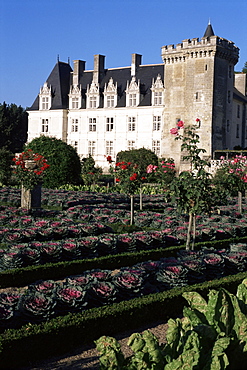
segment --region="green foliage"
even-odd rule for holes
[[[85,185],[89,185],[94,184],[98,181],[99,181],[100,177],[101,176],[103,171],[101,167],[95,166],[95,162],[92,156],[90,154],[87,158],[83,158],[82,161],[82,178]]]
[[[244,156],[240,155],[236,155],[232,158],[227,160],[221,157],[221,161],[220,166],[217,170],[213,180],[214,184],[220,187],[224,188],[227,193],[232,196],[236,196],[239,191],[243,193],[246,188],[247,176],[247,163],[246,156]]]
[[[158,158],[156,154],[150,150],[145,148],[141,148],[139,149],[135,149],[124,151],[119,152],[117,155],[117,161],[115,162],[122,162],[122,161],[126,162],[130,162],[133,164],[137,164],[141,176],[145,176],[146,174],[146,169],[149,164],[158,165]]]
[[[139,190],[141,185],[145,180],[146,182],[146,177],[142,176],[142,172],[138,164],[131,162],[127,162],[121,161],[123,162],[117,162],[114,170],[111,166],[110,169],[111,173],[114,174],[115,178],[116,178],[116,182],[123,193],[130,195],[136,194]]]
[[[43,181],[43,187],[52,189],[57,188],[65,184],[79,184],[81,180],[81,166],[80,159],[76,151],[72,146],[68,145],[61,140],[44,136],[39,137],[34,139],[26,146],[27,150],[29,148],[45,157],[50,166],[47,170],[44,176]]]
[[[201,158],[201,154],[205,153],[205,149],[198,147],[200,140],[197,130],[200,124],[200,120],[198,118],[195,124],[185,127],[182,121],[177,122],[178,127],[170,130],[172,134],[176,135],[175,140],[182,140],[181,151],[186,153],[182,158],[190,163],[190,170],[182,172],[172,182],[170,186],[171,198],[177,205],[178,209],[182,212],[189,214],[190,218],[188,229],[186,248],[190,249],[190,241],[192,226],[193,223],[193,239],[192,250],[195,238],[195,225],[196,215],[204,213],[210,213],[213,206],[219,204],[221,194],[216,186],[213,185],[210,174],[205,170],[209,163]],[[179,129],[183,129],[183,134],[179,134]]]
[[[99,338],[96,342],[96,347],[101,356],[100,359],[105,366],[100,369],[117,369],[121,370],[150,369],[178,370],[183,369],[220,370],[229,369],[244,369],[245,363],[247,356],[247,322],[246,318],[247,306],[247,279],[244,279],[238,287],[236,296],[222,288],[218,291],[210,289],[207,302],[198,292],[188,291],[181,294],[187,301],[189,306],[185,306],[183,312],[183,319],[169,319],[165,345],[159,345],[157,338],[150,331],[145,331],[141,334],[137,333],[131,335],[129,339],[128,344],[134,352],[129,358],[124,358],[118,342],[111,337],[107,337],[107,342],[105,340],[106,337]],[[111,356],[113,350],[116,357]],[[112,363],[108,363],[110,357]],[[109,349],[107,344],[110,343]]]
[[[8,105],[4,102],[3,104],[0,104],[0,133],[1,131],[0,140],[0,148],[7,147],[5,148],[14,153],[22,151],[24,145],[27,139],[28,116],[26,111],[20,106],[19,107],[14,104]]]
[[[9,329],[0,335],[0,344],[2,341],[1,366],[4,368],[15,368],[17,359],[19,366],[28,364],[39,359],[44,359],[44,355],[51,356],[63,351],[65,353],[76,345],[90,344],[100,336],[105,334],[107,330],[113,334],[131,328],[151,322],[153,322],[153,317],[161,319],[180,314],[184,305],[184,298],[180,296],[183,292],[191,290],[191,287],[177,288],[164,292],[134,299],[102,307],[58,317],[38,325],[33,325],[29,324],[17,330]],[[228,289],[236,291],[237,287],[246,277],[246,273],[241,273],[236,275],[223,278],[219,280],[206,282],[202,284],[193,285],[193,289],[207,294],[208,289],[217,289],[221,286],[228,286]],[[66,275],[67,271],[64,265],[60,263],[55,267],[50,263],[50,275],[56,270],[60,275],[56,279],[60,279]],[[17,277],[15,283],[9,286],[25,286],[27,282],[20,282],[22,274]],[[29,282],[37,281],[44,274],[40,270],[34,279],[33,275]],[[73,274],[79,273],[75,268],[78,261],[73,261]],[[89,269],[93,266],[84,267],[80,267],[80,271]],[[8,273],[12,279],[13,270],[9,270]],[[115,261],[115,267],[117,268],[117,261]],[[25,351],[28,346],[29,351]],[[242,350],[240,346],[240,355]],[[92,262],[96,262],[95,258]]]
[[[117,341],[117,340],[111,337],[103,336],[97,341],[95,341],[96,347],[100,354],[101,354],[100,361],[100,369],[105,370],[114,370],[119,368],[119,366],[123,367],[124,361],[124,355],[122,354],[120,345]],[[117,366],[116,368],[116,364],[118,364]]]
[[[0,150],[0,184],[4,185],[8,185],[10,181],[12,173],[11,164],[12,166],[13,160],[12,162],[13,155],[10,150],[9,150],[5,147],[1,147]]]
[[[247,63],[246,61],[242,70],[243,73],[247,73]]]
[[[39,154],[33,152],[30,148],[25,152],[23,152],[19,155],[13,158],[15,165],[14,171],[17,181],[26,189],[34,190],[35,186],[42,182],[43,177],[44,173],[49,167],[45,158]]]
[[[158,183],[162,185],[163,189],[167,189],[169,185],[174,179],[176,174],[174,161],[172,158],[164,159],[163,158],[158,160],[158,165],[149,164],[146,169],[147,175],[147,182],[152,183]]]

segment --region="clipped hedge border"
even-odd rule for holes
[[[177,246],[172,246],[163,248],[159,248],[151,250],[144,250],[136,252],[111,255],[90,259],[77,260],[54,263],[50,263],[43,265],[32,266],[4,271],[0,273],[0,288],[15,287],[21,287],[42,279],[43,280],[57,280],[62,279],[66,276],[80,274],[84,271],[94,269],[108,269],[112,270],[118,268],[126,266],[131,266],[137,263],[149,260],[159,260],[160,258],[173,256],[176,257],[177,253],[180,249],[185,249],[185,245],[181,245]],[[247,237],[240,238],[233,238],[225,240],[220,240],[195,243],[195,249],[199,249],[203,247],[212,247],[216,249],[228,247],[232,243],[247,242]]]
[[[230,292],[235,293],[238,285],[247,277],[247,272],[237,274],[212,281],[180,288],[175,288],[168,291],[148,295],[143,297],[117,303],[111,305],[87,310],[81,313],[73,314],[55,318],[47,322],[37,325],[27,325],[18,330],[10,329],[5,331],[0,337],[0,342],[2,349],[0,356],[1,368],[8,369],[12,369],[30,364],[30,363],[56,355],[65,353],[74,348],[80,345],[89,344],[103,335],[114,335],[122,331],[129,329],[135,330],[140,325],[147,325],[159,320],[166,320],[171,317],[175,317],[181,314],[183,307],[186,302],[181,296],[184,291],[198,291],[202,296],[207,296],[209,289],[218,289],[222,286]]]

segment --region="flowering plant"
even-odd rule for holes
[[[171,134],[175,135],[175,140],[182,140],[181,151],[186,153],[182,158],[190,163],[190,167],[189,171],[182,171],[179,175],[172,183],[170,187],[172,198],[181,212],[189,214],[189,222],[187,235],[186,248],[189,249],[190,241],[190,237],[193,224],[193,240],[192,249],[194,248],[194,244],[196,232],[196,215],[200,213],[210,213],[213,206],[217,204],[220,200],[218,189],[213,186],[210,176],[206,169],[209,165],[208,161],[202,159],[202,154],[206,152],[206,150],[197,146],[200,141],[200,137],[197,131],[201,124],[200,118],[197,118],[195,123],[186,127],[185,126],[183,121],[179,121],[176,128],[170,130]],[[179,134],[181,129],[183,129],[183,133]]]
[[[175,168],[175,164],[173,159],[169,158],[170,159],[160,159],[158,165],[149,164],[146,169],[147,175],[147,180],[150,182],[154,181],[159,183],[163,186],[166,187],[174,178],[176,173]]]
[[[137,164],[131,162],[127,162],[123,161],[121,162],[117,162],[115,165],[115,169],[111,168],[111,171],[114,175],[116,179],[116,183],[118,183],[120,187],[123,192],[131,195],[135,194],[139,189],[142,182],[143,182],[147,179],[141,175]]]
[[[246,188],[247,178],[247,157],[242,155],[236,155],[235,157],[227,159],[223,156],[220,157],[220,165],[216,173],[215,178],[216,183],[220,182],[228,192],[232,195],[236,195],[237,191],[243,193]]]
[[[28,151],[23,152],[12,159],[15,163],[15,168],[14,172],[19,183],[21,183],[25,189],[29,189],[32,190],[37,184],[41,182],[44,172],[49,166],[46,159],[42,155],[35,153],[30,149],[26,150]]]

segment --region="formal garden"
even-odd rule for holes
[[[0,352],[1,367],[12,369],[57,354],[65,353],[75,346],[94,342],[100,354],[101,369],[228,369],[239,369],[246,359],[247,347],[246,315],[247,311],[247,204],[245,196],[245,186],[247,178],[247,158],[238,154],[231,159],[221,158],[219,169],[213,177],[207,170],[208,162],[200,158],[203,150],[198,148],[199,138],[197,131],[200,120],[187,128],[181,120],[171,132],[175,139],[181,141],[181,149],[191,169],[178,174],[172,159],[151,160],[148,164],[134,158],[135,153],[120,153],[117,163],[109,156],[105,157],[109,167],[109,175],[104,177],[100,169],[94,167],[92,158],[85,160],[82,172],[83,183],[77,184],[75,175],[71,184],[63,183],[54,169],[52,160],[58,168],[58,159],[50,159],[41,150],[50,141],[45,138],[27,148],[14,158],[13,174],[20,184],[16,186],[5,185],[0,188]],[[130,336],[129,344],[135,354],[129,358],[124,358],[118,343],[112,336],[122,330],[154,321],[155,318],[169,322],[165,346],[160,346],[154,336],[148,331]],[[48,186],[54,176],[60,186]]]

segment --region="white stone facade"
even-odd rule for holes
[[[76,148],[81,158],[92,155],[96,163],[107,172],[108,166],[106,156],[111,155],[114,161],[118,151],[144,147],[153,150],[159,157],[174,158],[177,165],[182,165],[180,143],[171,136],[170,130],[180,118],[187,124],[192,124],[198,117],[201,121],[201,126],[197,129],[201,139],[201,145],[206,151],[205,157],[212,158],[216,149],[232,149],[237,145],[243,148],[247,146],[246,95],[242,79],[238,75],[236,89],[234,83],[234,66],[237,62],[239,50],[232,42],[211,34],[200,39],[184,40],[181,44],[164,46],[161,50],[162,63],[154,65],[141,65],[141,55],[133,54],[130,67],[104,69],[104,56],[94,55],[94,71],[85,70],[85,62],[78,60],[74,61],[74,70],[67,64],[59,61],[42,88],[32,107],[28,110],[29,115],[28,142],[37,136],[44,135],[59,138]]]

